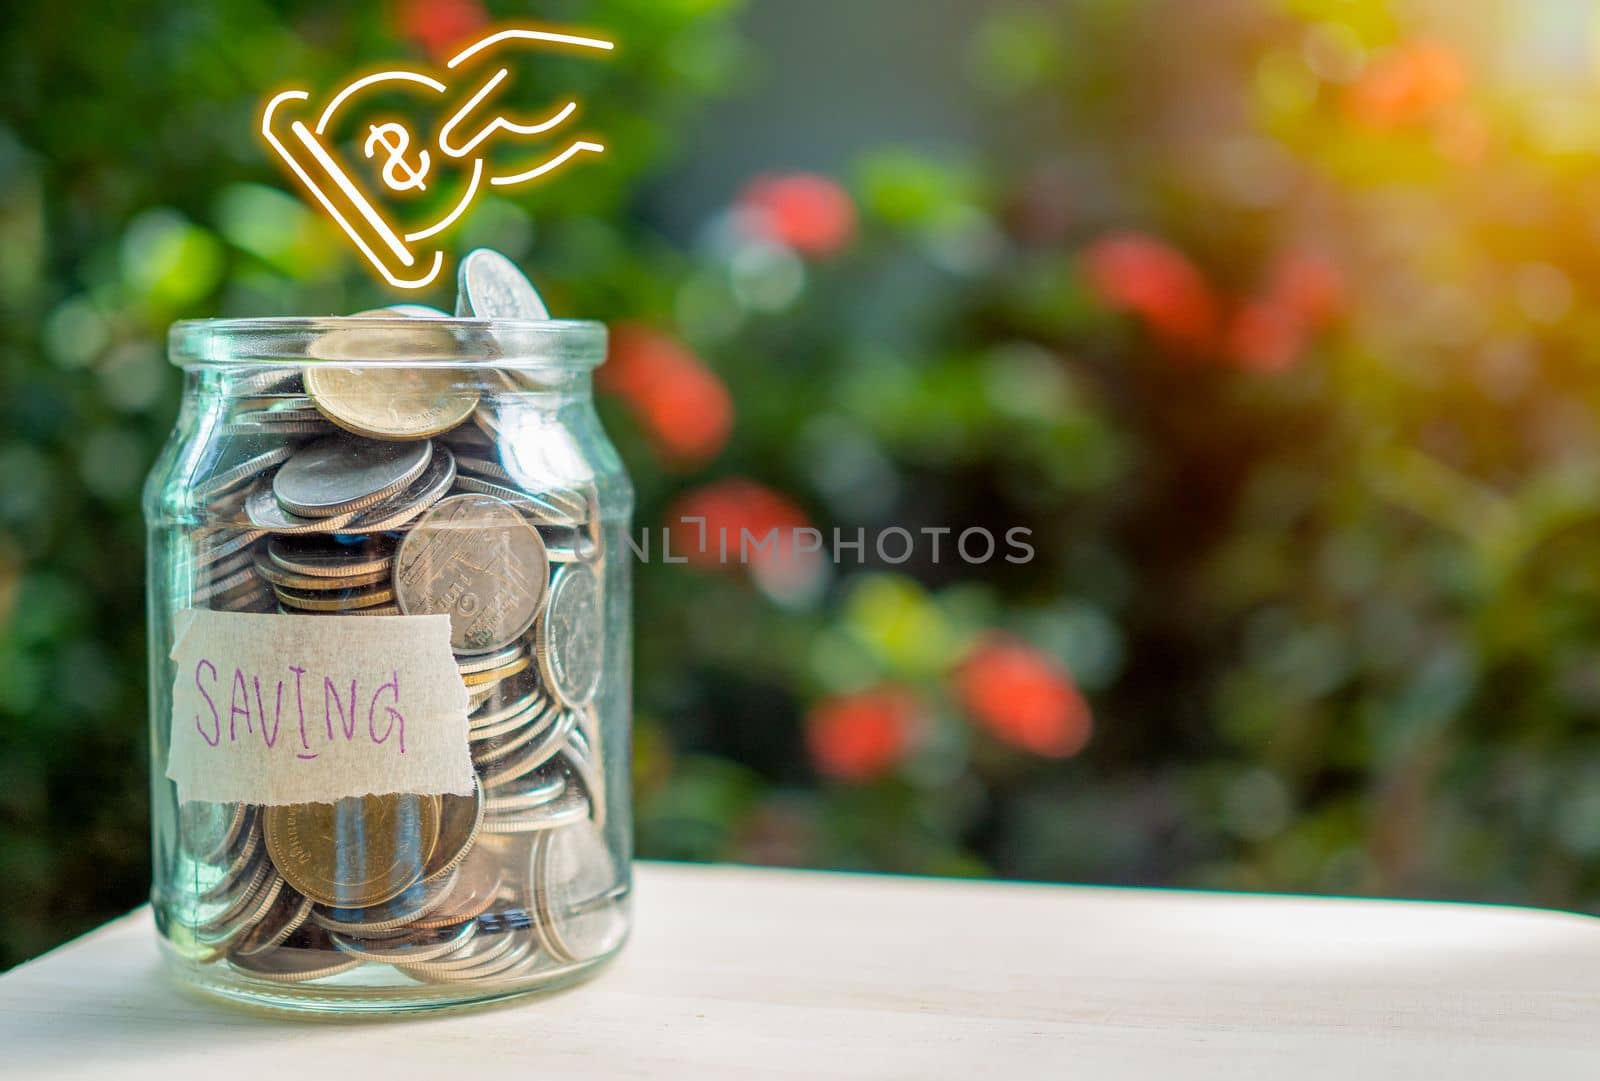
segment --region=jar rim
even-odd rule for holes
[[[494,320],[448,317],[426,318],[399,316],[276,317],[186,320],[174,323],[168,333],[170,362],[185,369],[323,364],[384,367],[411,366],[591,370],[605,360],[607,329],[602,322],[583,320]]]

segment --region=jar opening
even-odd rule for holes
[[[186,369],[214,367],[279,366],[289,364],[336,364],[342,366],[419,366],[589,370],[599,365],[605,357],[607,331],[600,322],[577,320],[520,321],[390,316],[335,317],[188,320],[175,323],[169,331],[169,356],[173,363]]]

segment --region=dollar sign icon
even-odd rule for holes
[[[424,179],[430,167],[430,156],[426,150],[420,150],[417,167],[413,167],[404,156],[410,142],[411,134],[404,125],[395,121],[369,127],[369,136],[363,148],[367,159],[373,159],[380,148],[388,153],[382,171],[383,182],[393,191],[426,190]]]

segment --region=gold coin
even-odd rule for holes
[[[395,440],[415,440],[437,435],[459,425],[471,415],[478,402],[477,390],[460,385],[460,375],[453,369],[403,368],[350,368],[314,366],[307,368],[306,383],[319,413],[343,429],[369,438]]]
[[[508,664],[479,672],[463,674],[463,682],[470,688],[493,684],[526,670],[531,665],[531,658],[525,653]]]
[[[472,415],[479,401],[479,393],[457,370],[413,365],[406,367],[310,365],[304,371],[305,388],[317,410],[336,425],[368,438],[404,440],[425,438],[455,428]],[[406,320],[391,309],[377,309],[359,313],[354,319],[384,319],[384,323],[365,327],[355,322],[323,335],[311,350],[316,357],[329,361],[403,358],[423,361],[453,355],[455,343],[450,331],[427,325],[429,320]]]
[[[283,605],[304,611],[315,612],[340,612],[383,605],[394,600],[394,589],[387,584],[364,590],[313,591],[273,585],[274,592]]]
[[[386,567],[338,578],[300,574],[286,570],[265,553],[254,553],[253,558],[254,571],[271,585],[309,592],[323,592],[345,590],[382,583],[390,577],[390,570]]]
[[[334,802],[267,807],[263,816],[267,849],[274,865],[292,886],[317,903],[342,908],[369,907],[397,897],[422,877],[439,835],[440,811],[437,799],[412,794],[353,797]]]

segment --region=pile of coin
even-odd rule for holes
[[[164,929],[195,960],[226,963],[245,976],[276,982],[310,982],[374,963],[425,983],[511,979],[607,954],[624,935],[623,875],[605,841],[605,770],[597,697],[604,674],[604,543],[595,486],[570,477],[538,478],[501,454],[507,417],[529,384],[517,372],[416,366],[339,367],[359,329],[341,330],[318,343],[317,355],[336,363],[265,369],[235,383],[222,429],[244,450],[195,489],[199,518],[184,559],[194,583],[187,605],[229,611],[312,615],[448,614],[459,672],[469,695],[469,747],[477,781],[472,796],[381,795],[289,807],[187,802],[179,807],[178,838],[192,920]],[[538,294],[508,260],[481,250],[463,260],[458,314],[474,318],[546,319]],[[403,308],[373,314],[418,316],[420,356],[428,355],[427,309]],[[560,440],[565,429],[548,424],[536,430]]]

